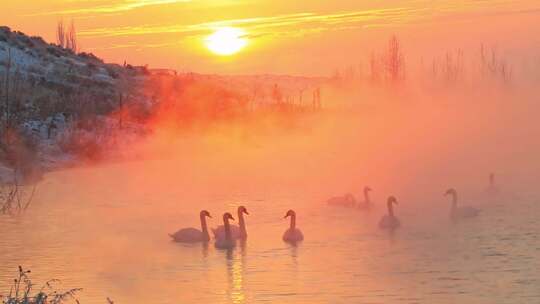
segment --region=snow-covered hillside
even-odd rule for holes
[[[0,162],[4,168],[38,163],[42,168],[51,169],[86,160],[96,160],[111,152],[114,148],[139,139],[156,127],[155,121],[165,112],[175,122],[198,120],[231,119],[247,113],[251,115],[259,109],[267,112],[282,109],[299,109],[311,107],[312,101],[328,79],[319,78],[267,75],[234,76],[222,75],[208,75],[193,73],[181,73],[168,69],[150,69],[146,67],[106,63],[95,55],[83,52],[76,54],[71,50],[46,42],[41,37],[32,37],[5,27],[0,27]],[[18,156],[22,150],[31,152],[25,153],[25,158]],[[30,155],[38,161],[28,161]]]
[[[39,86],[48,87],[60,92],[64,91],[69,92],[74,90],[83,89],[89,93],[95,93],[107,98],[115,98],[118,84],[127,78],[144,75],[144,68],[136,68],[129,66],[122,66],[115,64],[107,64],[92,54],[82,52],[77,54],[70,50],[45,42],[41,37],[30,37],[20,32],[12,31],[6,27],[0,27],[0,75],[5,74],[8,69],[13,73],[18,73],[24,80],[29,81]]]
[[[106,118],[117,111],[122,103],[121,99],[128,94],[136,94],[135,88],[142,87],[149,74],[144,67],[134,67],[127,65],[107,64],[92,54],[84,53],[76,54],[71,50],[47,43],[41,37],[30,37],[20,32],[13,31],[6,27],[0,27],[0,114],[0,163],[10,167],[16,166],[18,146],[29,146],[35,152],[38,162],[48,167],[61,166],[68,161],[73,161],[78,157],[78,153],[91,153],[87,151],[75,151],[73,146],[68,146],[68,141],[73,145],[81,146],[85,143],[89,145],[105,146],[104,129],[114,127],[117,123]],[[85,128],[81,128],[81,122],[93,121],[97,124],[86,123]],[[140,101],[146,98],[143,94],[136,99]],[[101,134],[102,143],[97,138],[97,133]],[[80,138],[75,139],[74,133]]]

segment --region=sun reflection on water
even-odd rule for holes
[[[244,265],[242,259],[233,255],[233,251],[231,250],[227,252],[227,266],[229,286],[228,291],[228,295],[232,303],[237,304],[241,304],[246,303],[246,298],[244,290],[244,277],[243,279]]]

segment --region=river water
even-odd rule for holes
[[[82,303],[105,303],[108,296],[117,303],[462,303],[540,303],[540,240],[539,201],[533,198],[482,200],[476,202],[483,212],[479,218],[457,223],[450,222],[445,198],[437,198],[444,208],[427,207],[429,203],[401,201],[395,210],[403,226],[392,234],[378,229],[377,223],[384,211],[384,196],[374,190],[375,209],[369,212],[328,207],[323,203],[327,193],[319,189],[305,188],[239,186],[233,182],[206,189],[200,185],[211,185],[202,174],[189,178],[156,183],[149,179],[149,187],[141,187],[148,177],[133,168],[134,164],[118,164],[109,166],[61,171],[48,174],[38,188],[37,196],[26,213],[16,217],[0,216],[0,291],[8,290],[19,264],[32,270],[31,278],[37,286],[52,278],[61,280],[60,289],[84,288],[78,295]],[[224,211],[231,211],[236,218],[236,206],[244,204],[251,214],[247,218],[249,239],[230,252],[216,249],[213,245],[184,245],[171,242],[167,234],[183,227],[199,227],[198,214],[203,207],[211,212],[210,226],[217,226]],[[297,226],[304,232],[305,241],[295,247],[282,242],[281,237],[289,222],[282,218],[290,207],[298,212]],[[153,170],[159,172],[157,164]]]

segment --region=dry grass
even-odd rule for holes
[[[13,281],[11,288],[7,294],[0,295],[3,304],[50,304],[73,303],[80,303],[76,296],[76,294],[82,290],[81,288],[70,289],[65,291],[60,291],[53,286],[59,283],[59,281],[55,279],[47,281],[38,291],[34,289],[35,284],[31,280],[29,276],[31,272],[30,270],[24,270],[21,265],[19,267],[17,276]]]
[[[14,177],[14,181],[10,183],[4,184],[0,184],[0,214],[7,214],[11,215],[20,214],[27,210],[33,200],[37,185],[35,182],[33,185],[27,186],[23,186],[19,184],[16,177]]]

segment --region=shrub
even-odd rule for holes
[[[100,159],[102,155],[101,147],[96,136],[93,134],[82,129],[77,129],[65,132],[58,140],[58,144],[64,152],[76,155],[86,160],[95,161]]]
[[[8,295],[0,295],[3,304],[58,304],[71,302],[78,303],[79,302],[75,295],[83,289],[78,288],[72,289],[65,291],[59,291],[54,288],[54,284],[59,283],[59,280],[50,280],[38,291],[33,290],[34,285],[29,276],[31,272],[30,270],[25,270],[19,265],[18,273],[18,277],[13,280],[13,284]]]
[[[52,55],[56,57],[61,57],[62,53],[59,49],[53,46],[48,46],[47,48],[47,52]]]

